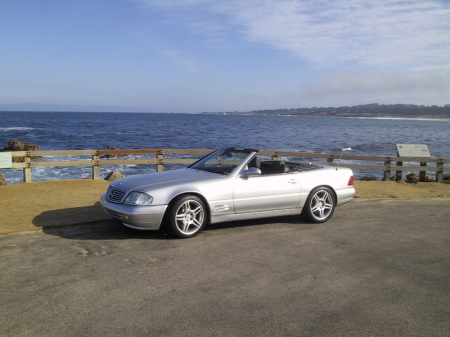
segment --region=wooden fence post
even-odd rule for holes
[[[31,182],[32,180],[31,160],[30,152],[28,151],[27,151],[25,157],[24,156],[25,167],[23,170],[23,181],[26,182]]]
[[[425,180],[426,175],[426,171],[420,171],[419,174],[419,182],[424,182]],[[426,167],[427,166],[427,162],[420,162],[420,166],[422,167]]]
[[[162,172],[163,170],[163,150],[161,149],[160,148],[157,152],[157,156],[156,156],[158,161],[157,168],[157,172]]]
[[[384,169],[383,181],[390,181],[391,166],[391,162],[390,158],[386,158],[388,159],[384,162],[384,166],[386,166],[385,171]]]
[[[330,165],[334,164],[333,163],[334,157],[332,156],[328,156],[327,160],[327,164]]]
[[[93,179],[100,179],[99,176],[99,159],[98,150],[97,152],[96,150],[94,155],[92,155],[92,173]]]
[[[402,175],[403,171],[396,171],[395,177],[395,181],[399,181],[402,180]],[[403,166],[403,162],[399,162],[399,160],[396,164],[396,166]]]
[[[444,167],[443,163],[443,159],[441,159],[436,162],[436,165],[438,169],[438,171],[436,171],[436,182],[442,183],[443,181],[443,167]]]

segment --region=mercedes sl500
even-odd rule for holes
[[[352,200],[355,193],[353,185],[353,173],[349,168],[276,160],[264,160],[257,150],[247,149],[226,148],[215,151],[186,168],[134,176],[113,181],[101,198],[101,202],[107,214],[131,228],[145,230],[155,230],[162,229],[172,236],[179,238],[187,238],[195,236],[208,224],[229,221],[301,214],[305,220],[314,223],[323,223],[331,218],[336,207]]]

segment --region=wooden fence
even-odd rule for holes
[[[12,151],[13,160],[18,157],[21,162],[13,162],[12,169],[23,169],[23,182],[32,182],[32,168],[46,167],[92,166],[92,179],[99,179],[99,167],[109,165],[149,164],[156,165],[156,171],[163,171],[164,165],[173,164],[189,165],[197,160],[199,155],[206,155],[214,150],[208,149],[117,149],[113,150],[63,150],[41,151]],[[258,152],[264,156],[270,156],[274,161],[281,157],[290,157],[289,161],[304,163],[326,164],[361,170],[373,170],[384,171],[382,180],[389,181],[391,177],[391,172],[395,172],[395,179],[401,179],[403,171],[419,172],[420,181],[425,181],[426,172],[435,172],[436,182],[443,182],[444,172],[450,172],[450,158],[391,157],[373,156],[363,156],[340,154],[325,154],[302,152],[291,152],[266,150]],[[41,158],[47,156],[90,156],[89,160],[49,161],[45,161],[35,158]],[[127,158],[128,155],[154,155],[154,158],[144,159],[135,159]],[[344,161],[373,162],[368,164],[360,164],[348,163]],[[418,163],[417,166],[404,166],[403,163]],[[181,157],[187,155],[198,156],[190,158]],[[435,166],[428,166],[431,162]],[[178,155],[178,157],[171,156]]]

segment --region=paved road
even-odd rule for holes
[[[307,224],[294,217],[250,221],[216,225],[190,240],[174,240],[158,233],[134,231],[111,222],[25,236],[0,238],[0,336],[328,336],[450,336],[450,209],[448,200],[428,200],[394,200],[356,201],[338,208],[329,223],[315,225]]]

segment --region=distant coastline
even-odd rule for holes
[[[66,105],[25,103],[27,104],[0,104],[0,113],[25,112],[52,112],[67,113],[71,112],[78,113],[132,113],[155,114],[200,114],[223,115],[249,115],[300,116],[345,117],[356,118],[399,119],[450,120],[450,103],[443,106],[431,105],[432,106],[407,104],[371,104],[352,106],[330,107],[297,108],[285,109],[270,109],[246,111],[221,111],[187,112],[152,111],[145,108],[102,106]]]
[[[243,112],[202,112],[202,114],[231,115],[267,115],[290,116],[321,116],[344,117],[373,118],[390,118],[403,119],[407,118],[418,119],[450,119],[450,103],[440,107],[435,105],[429,106],[422,105],[402,104],[385,105],[383,104],[368,104],[366,105],[335,107],[323,107],[282,109],[258,110]]]

